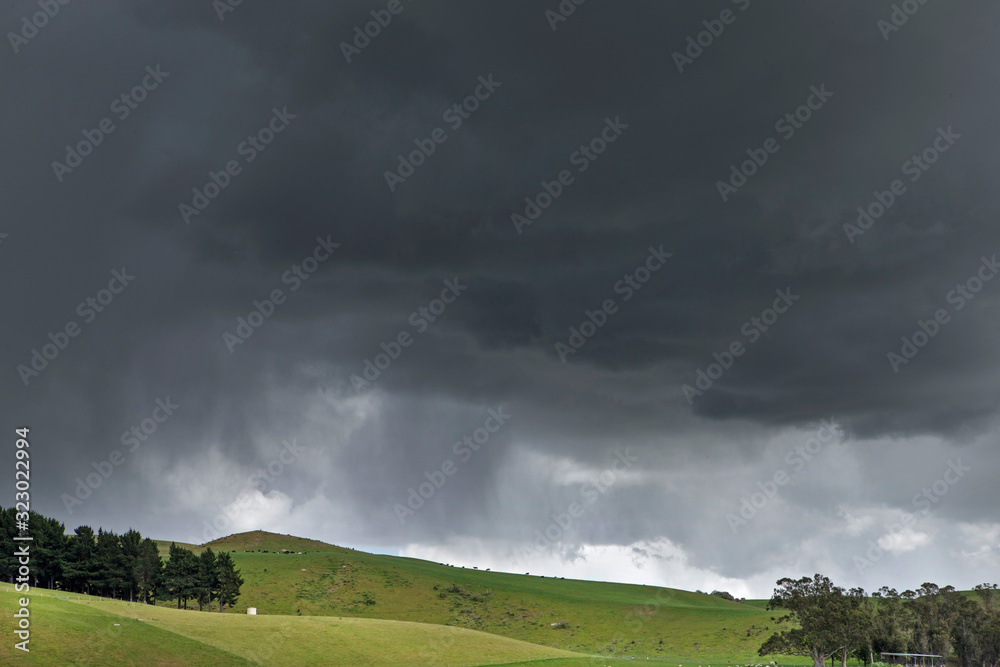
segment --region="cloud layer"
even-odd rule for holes
[[[195,542],[256,527],[382,551],[520,571],[619,579],[767,597],[776,578],[822,572],[847,585],[915,587],[928,580],[968,587],[995,576],[998,560],[996,413],[997,227],[997,6],[980,2],[971,12],[929,2],[903,18],[886,5],[857,2],[827,6],[763,2],[584,4],[556,19],[557,3],[284,3],[274,6],[106,1],[93,6],[65,5],[32,32],[36,3],[18,2],[0,11],[0,24],[16,35],[5,58],[3,220],[0,271],[5,297],[3,404],[8,426],[32,426],[34,508],[65,520]],[[157,400],[179,405],[166,417]]]

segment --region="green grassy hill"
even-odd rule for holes
[[[699,665],[758,662],[757,649],[773,630],[772,614],[759,605],[730,602],[719,597],[648,586],[558,579],[464,569],[416,559],[370,554],[300,538],[257,531],[228,537],[206,544],[216,551],[230,551],[246,582],[233,613],[245,615],[246,607],[254,606],[261,615],[326,616],[404,620],[466,628],[561,649],[608,656],[667,658],[679,664]]]
[[[165,560],[168,558],[171,541],[153,540],[156,544],[158,549],[159,555]],[[204,548],[202,545],[195,545],[179,542],[174,543],[179,547],[189,549],[199,554]]]
[[[5,639],[0,645],[0,664],[125,666],[203,666],[208,667],[266,665],[411,665],[548,664],[547,658],[573,658],[562,665],[594,664],[583,656],[484,633],[457,628],[409,622],[329,617],[256,616],[200,613],[36,589],[31,596],[31,637],[29,654],[15,649],[11,632],[3,632]],[[19,595],[9,586],[0,586],[0,615],[9,620],[16,609]]]

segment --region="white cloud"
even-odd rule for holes
[[[843,531],[849,536],[856,537],[868,530],[875,524],[875,518],[870,514],[857,515],[853,514],[843,506],[839,511],[844,523]]]
[[[899,554],[913,551],[919,548],[930,546],[933,542],[933,538],[928,533],[917,531],[911,528],[906,528],[901,531],[888,534],[881,537],[877,542],[879,547],[886,551]]]
[[[455,539],[446,544],[436,545],[411,544],[400,550],[400,555],[466,567],[544,576],[662,586],[687,590],[727,590],[737,597],[752,597],[755,591],[770,590],[771,584],[764,581],[751,583],[740,579],[723,576],[713,571],[692,566],[682,548],[668,540],[642,541],[627,545],[585,545],[574,551],[570,558],[553,550],[528,556],[511,554],[509,545],[470,539]],[[762,577],[769,581],[773,575],[767,574]]]

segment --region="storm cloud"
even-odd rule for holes
[[[996,326],[1000,323],[998,160],[1000,99],[995,77],[997,4],[729,2],[291,2],[277,3],[106,1],[95,4],[12,2],[0,12],[7,43],[3,68],[0,276],[4,294],[2,397],[6,426],[32,428],[32,508],[64,521],[197,542],[257,527],[360,548],[515,571],[606,578],[768,597],[776,578],[823,572],[844,585],[916,587],[927,580],[966,588],[997,577],[999,532]]]

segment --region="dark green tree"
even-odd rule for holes
[[[98,576],[99,570],[96,555],[96,539],[93,529],[88,526],[81,526],[75,529],[75,535],[70,539],[68,555],[63,565],[64,577],[70,590],[83,593],[90,594],[91,588]]]
[[[211,604],[219,588],[219,577],[215,554],[209,547],[199,555],[199,563],[197,587],[197,596],[200,612],[206,605],[211,611]]]
[[[903,599],[895,589],[887,587],[883,587],[878,591],[872,594],[871,603],[874,608],[873,624],[868,651],[868,662],[874,661],[874,655],[884,652],[906,652],[910,644],[912,629],[907,610],[903,607]]]
[[[105,531],[99,528],[96,543],[95,553],[98,570],[98,578],[104,595],[114,598],[118,598],[118,594],[128,583],[130,577],[119,538],[113,531]]]
[[[953,619],[950,640],[961,667],[994,667],[1000,664],[1000,611],[997,598],[997,588],[995,584],[984,584],[975,587],[976,597],[961,600],[958,610]]]
[[[774,619],[780,624],[787,624],[794,627],[773,634],[759,649],[760,656],[779,654],[808,656],[812,658],[815,667],[823,667],[827,659],[843,651],[846,645],[843,629],[833,621],[845,610],[844,590],[835,586],[827,577],[817,574],[812,578],[806,577],[796,580],[786,578],[780,579],[767,608],[771,610],[786,610],[788,614]]]
[[[907,599],[905,605],[910,613],[912,630],[911,651],[915,652],[948,656],[951,650],[951,631],[955,615],[959,613],[963,597],[951,586],[940,588],[934,583],[925,583],[915,592],[906,591],[903,597]]]
[[[244,582],[229,553],[224,551],[218,555],[216,560],[219,582],[218,598],[219,602],[219,613],[223,610],[224,606],[233,606],[239,598],[241,588]]]
[[[197,596],[197,586],[199,562],[197,556],[191,551],[185,548],[177,547],[175,543],[171,543],[168,559],[164,571],[164,584],[168,593],[171,598],[177,597],[179,609],[183,600],[185,610],[189,598]]]
[[[847,591],[839,590],[835,593],[834,600],[838,608],[837,613],[830,619],[834,634],[838,635],[843,646],[840,651],[841,665],[846,667],[849,658],[860,654],[864,657],[871,642],[874,624],[874,608],[864,590],[860,588],[854,588]]]
[[[17,535],[16,522],[16,508],[0,508],[0,545],[0,578],[12,584],[17,572],[17,559],[14,554],[16,547],[13,538]]]
[[[163,564],[156,543],[148,538],[144,538],[139,546],[137,555],[132,567],[132,577],[137,591],[141,593],[143,602],[148,603],[151,597],[155,598],[156,590],[161,578]]]
[[[135,571],[136,565],[139,555],[140,546],[142,542],[141,534],[137,531],[130,528],[126,533],[122,534],[119,538],[123,560],[125,579],[125,583],[128,588],[128,598],[130,602],[134,601],[137,588],[137,583],[135,577]]]
[[[35,586],[43,585],[53,590],[63,579],[63,567],[69,546],[64,524],[35,512],[30,512],[30,532],[33,539],[31,549],[32,556],[31,561],[32,578]]]

